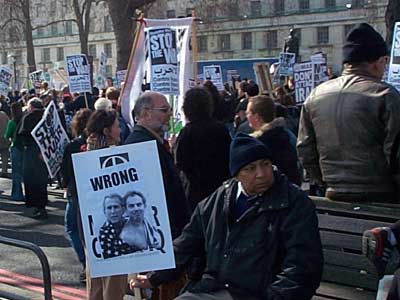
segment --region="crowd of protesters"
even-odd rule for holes
[[[66,87],[58,93],[43,85],[40,93],[24,90],[9,95],[8,100],[0,98],[0,134],[5,137],[0,141],[0,152],[3,164],[2,173],[6,173],[9,147],[12,167],[12,200],[25,202],[27,208],[33,208],[31,217],[46,220],[48,174],[39,150],[30,133],[41,118],[45,107],[52,101],[56,104],[64,127],[71,139],[65,150],[61,173],[55,178],[66,191],[68,202],[65,215],[65,228],[83,269],[79,280],[86,281],[86,259],[79,213],[79,207],[71,154],[124,144],[155,140],[157,144],[178,268],[172,273],[155,273],[140,277],[131,283],[132,287],[146,288],[159,286],[156,293],[158,298],[163,300],[174,299],[188,277],[195,283],[180,299],[245,299],[288,299],[310,299],[318,286],[321,275],[322,253],[314,206],[299,187],[309,178],[311,195],[327,196],[340,201],[368,201],[380,199],[384,202],[395,202],[396,187],[392,182],[389,164],[393,143],[400,128],[400,95],[394,88],[380,81],[387,52],[385,43],[378,33],[367,24],[362,24],[351,31],[344,48],[344,73],[313,90],[303,107],[297,105],[290,79],[275,87],[273,91],[261,91],[256,81],[245,79],[225,84],[222,92],[209,80],[185,93],[182,109],[186,123],[177,137],[168,135],[172,111],[167,99],[163,95],[150,91],[143,93],[136,102],[133,114],[136,124],[132,127],[120,116],[120,89],[111,86],[103,90],[94,89],[92,93],[71,95]],[[87,279],[89,299],[98,300],[121,299],[126,291],[127,277],[124,275]],[[244,225],[247,244],[236,249],[237,253],[223,253],[223,243],[234,243],[229,234],[238,230],[233,219],[239,224],[256,205],[260,212],[266,212],[266,220],[253,215],[254,228]],[[231,257],[228,265],[237,268],[240,274],[230,274],[218,256]],[[258,238],[258,234],[268,229],[275,243]],[[277,236],[276,222],[281,222],[286,240]],[[374,235],[370,231],[366,236],[371,240],[379,234],[390,235],[390,231],[386,229]],[[269,269],[268,275],[248,273],[250,267],[254,270]],[[258,257],[254,250],[264,251],[260,245],[264,245],[271,253]],[[223,212],[227,204],[228,218],[216,214]],[[242,258],[240,251],[249,251],[250,257]],[[370,256],[377,248],[365,246]],[[239,203],[243,194],[247,197],[244,204]],[[245,273],[253,279],[238,278]],[[181,271],[184,264],[187,268],[185,277]],[[271,201],[269,206],[263,206],[262,201]],[[264,264],[257,266],[256,257]],[[210,247],[208,254],[201,250]],[[222,278],[234,284],[221,282]],[[256,226],[265,226],[262,231]],[[252,263],[247,264],[237,257]],[[224,234],[228,237],[222,242]]]

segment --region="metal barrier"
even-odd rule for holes
[[[0,244],[4,244],[16,247],[25,249],[30,250],[39,258],[42,268],[43,275],[44,293],[44,300],[52,300],[51,283],[50,269],[47,258],[45,254],[40,247],[35,244],[28,242],[0,236]]]

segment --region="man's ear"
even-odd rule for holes
[[[110,132],[110,129],[108,128],[104,128],[103,130],[103,134],[104,136],[108,136]]]

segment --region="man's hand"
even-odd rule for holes
[[[130,282],[130,287],[131,289],[138,288],[144,289],[148,288],[152,288],[153,287],[148,279],[146,275],[137,275],[136,279],[132,279]]]

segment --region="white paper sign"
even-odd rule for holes
[[[119,87],[121,87],[121,83],[125,81],[126,73],[127,75],[127,70],[118,70],[120,71],[116,71],[116,75],[117,85]]]
[[[296,104],[300,104],[304,102],[310,93],[313,88],[313,78],[312,74],[313,70],[311,62],[306,62],[302,63],[294,64],[294,80],[295,86]]]
[[[377,295],[376,300],[386,300],[394,277],[393,275],[385,275],[379,282]]]
[[[29,87],[30,89],[33,88],[35,89],[36,94],[39,94],[42,81],[44,80],[43,74],[43,70],[38,70],[36,71],[28,74],[31,86]]]
[[[388,82],[394,86],[399,92],[400,90],[400,22],[396,22],[394,28],[393,40],[392,45],[390,61],[388,77]]]
[[[90,77],[90,66],[87,59],[86,55],[82,54],[77,55],[67,56],[66,59],[68,75],[70,93],[92,92],[91,82]]]
[[[293,66],[294,68],[296,54],[295,53],[281,52],[279,58],[279,65],[280,63],[279,74],[281,76],[292,76],[293,74]]]
[[[212,65],[210,66],[204,66],[203,68],[203,72],[204,80],[210,80],[216,86],[219,91],[224,90],[223,80],[222,75],[222,70],[220,65]]]
[[[0,66],[0,94],[4,96],[7,96],[8,94],[8,90],[11,82],[12,74],[11,70],[8,67],[4,66]]]
[[[311,59],[313,70],[312,75],[313,73],[313,81],[314,87],[318,86],[320,84],[325,81],[329,80],[329,78],[327,72],[327,67],[326,56],[322,53],[318,53],[310,57]]]
[[[95,277],[144,272],[163,269],[174,268],[175,264],[168,216],[161,171],[157,149],[155,141],[121,146],[86,152],[72,155],[74,170],[77,186],[83,228],[91,277]]]
[[[176,30],[169,28],[148,29],[148,35],[151,70],[151,76],[150,83],[152,91],[156,91],[168,95],[179,95],[179,75],[177,53],[177,45]]]
[[[47,106],[42,118],[31,132],[31,134],[39,147],[44,161],[47,167],[49,173],[52,178],[57,174],[61,166],[65,147],[69,140],[67,135],[62,125],[55,105],[53,101]]]

